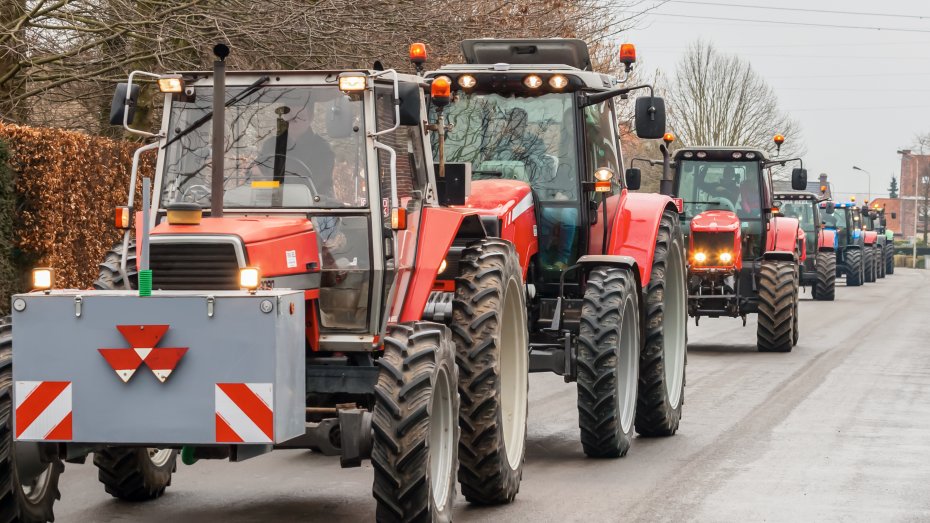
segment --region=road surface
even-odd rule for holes
[[[664,439],[637,438],[627,458],[603,461],[584,458],[578,438],[575,388],[553,375],[532,376],[527,460],[520,494],[512,505],[478,509],[458,500],[455,515],[458,521],[702,521],[930,520],[930,271],[899,269],[892,277],[858,288],[837,287],[836,302],[815,302],[802,295],[799,345],[789,354],[757,354],[753,318],[745,329],[737,319],[706,320],[696,329],[691,322],[684,417],[678,435]],[[342,471],[335,460],[297,451],[282,451],[237,464],[209,461],[180,467],[164,498],[145,504],[128,504],[111,499],[97,480],[93,465],[68,465],[61,484],[62,499],[56,506],[57,522],[106,522],[324,522],[374,520],[370,465]]]

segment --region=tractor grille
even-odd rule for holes
[[[239,264],[233,243],[151,243],[150,265],[153,279],[153,289],[170,290],[239,290],[238,278]]]

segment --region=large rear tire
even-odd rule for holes
[[[833,301],[835,297],[836,263],[836,253],[832,251],[827,252],[818,252],[816,261],[817,267],[817,280],[813,286],[812,295],[815,300],[824,301]]]
[[[172,473],[176,470],[177,450],[140,447],[114,447],[95,452],[94,463],[98,470],[98,480],[105,485],[106,492],[119,499],[136,502],[152,500],[162,496],[171,482]],[[130,241],[127,250],[126,278],[120,273],[121,255],[123,250],[121,242],[113,246],[100,264],[98,278],[94,283],[94,288],[98,290],[126,289],[125,284],[128,278],[129,289],[136,289],[138,280],[136,265],[136,252],[134,242]]]
[[[860,249],[847,249],[845,254],[846,282],[846,286],[861,286],[863,283],[863,278],[862,253]]]
[[[759,303],[757,337],[757,344],[759,352],[790,352],[793,346],[798,287],[796,263],[776,260],[765,260],[761,265],[759,287]]]
[[[94,464],[98,469],[98,480],[105,485],[106,492],[112,496],[125,501],[140,502],[153,500],[162,496],[171,482],[172,473],[176,470],[177,451],[172,449],[162,449],[139,447],[113,447],[94,452]]]
[[[894,274],[895,263],[894,262],[894,251],[893,240],[889,240],[889,242],[885,244],[883,256],[886,268],[886,274],[890,275]]]
[[[497,504],[511,502],[519,491],[525,453],[528,392],[528,335],[525,291],[518,257],[511,243],[498,239],[484,239],[470,245],[464,250],[459,265],[461,272],[456,281],[451,328],[456,347],[459,375],[458,390],[461,402],[458,480],[461,484],[462,493],[469,502],[481,504]]]
[[[678,214],[667,210],[661,220],[654,255],[650,280],[645,293],[645,342],[640,361],[638,393],[635,428],[641,436],[673,436],[679,427],[684,399],[687,341],[687,294],[686,290],[683,239]]]
[[[375,391],[376,400],[373,414],[374,444],[372,454],[374,473],[373,494],[377,501],[377,521],[382,522],[451,522],[455,488],[456,454],[459,430],[458,426],[459,398],[456,390],[457,376],[454,346],[446,326],[428,322],[417,322],[390,326],[384,338],[384,354],[379,361],[380,369]]]
[[[128,254],[126,268],[126,279],[123,276],[120,271],[121,259],[121,255],[123,250],[122,242],[115,244],[107,253],[104,259],[99,265],[99,271],[98,278],[94,283],[94,288],[98,290],[103,290],[126,289],[125,282],[127,278],[129,282],[129,289],[137,289],[138,285],[138,277],[136,265],[136,251],[134,242],[131,239],[127,247]]]
[[[26,483],[20,479],[21,472],[17,469],[15,448],[19,445],[33,445],[29,443],[14,443],[13,422],[12,327],[8,317],[0,320],[0,443],[0,505],[0,521],[14,523],[44,523],[54,520],[53,506],[56,500],[60,499],[59,478],[64,469],[64,463],[56,457],[41,471]]]
[[[582,307],[577,348],[577,385],[579,420],[583,450],[588,456],[602,458],[624,456],[630,448],[633,436],[639,372],[640,326],[638,295],[633,274],[624,268],[596,267],[589,273]]]

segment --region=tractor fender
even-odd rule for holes
[[[801,233],[798,219],[780,216],[772,218],[768,225],[768,233],[766,237],[766,246],[765,253],[776,252],[790,253],[797,260],[798,238]]]
[[[537,225],[535,210],[535,201],[530,184],[517,180],[474,180],[472,184],[472,193],[466,198],[464,207],[457,207],[457,209],[469,213],[477,213],[486,219],[490,217],[497,217],[497,231],[489,231],[489,235],[499,237],[513,243],[519,257],[524,280],[525,280],[531,258],[538,252]]]
[[[639,266],[636,259],[630,256],[616,255],[583,255],[577,260],[576,264],[580,266],[586,272],[595,267],[602,266],[608,266],[630,270],[634,275],[638,289],[642,289]]]
[[[818,235],[818,251],[823,252],[831,252],[837,250],[837,240],[836,231],[831,229],[821,229]]]
[[[438,207],[425,207],[422,212],[416,246],[416,255],[412,270],[398,272],[395,284],[400,291],[394,297],[389,318],[390,323],[413,321],[421,319],[440,266],[455,239],[476,240],[486,237],[485,229],[478,214],[461,209],[454,209]]]
[[[640,284],[643,288],[649,284],[656,242],[663,213],[667,210],[677,213],[677,207],[669,196],[651,193],[631,193],[624,189],[621,193],[608,199],[608,212],[614,208],[609,226],[607,255],[618,258],[632,258],[636,263]],[[592,240],[599,234],[592,228]],[[600,245],[592,241],[592,247],[600,249]],[[592,249],[591,254],[603,254]]]
[[[877,231],[863,231],[863,239],[865,244],[870,246],[875,244],[877,240]]]

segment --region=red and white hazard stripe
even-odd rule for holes
[[[16,438],[22,440],[72,440],[72,383],[64,381],[17,381],[14,388],[15,404],[15,428]]]
[[[273,390],[271,383],[220,383],[215,386],[216,441],[222,443],[274,443]]]

